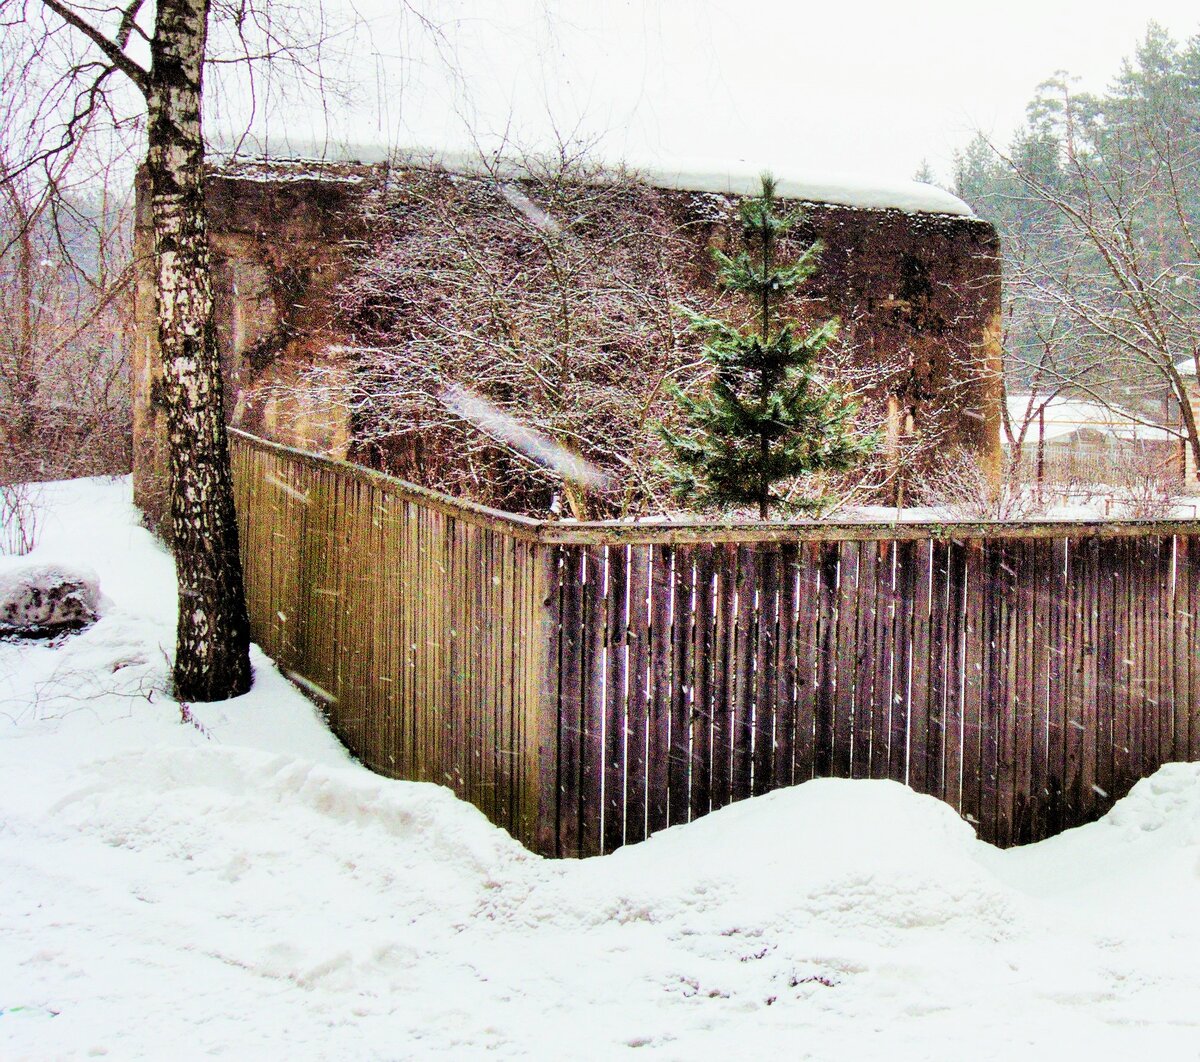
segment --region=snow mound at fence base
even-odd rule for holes
[[[520,916],[540,922],[568,919],[585,926],[641,920],[662,925],[682,918],[697,931],[728,934],[782,931],[794,925],[880,936],[899,930],[956,925],[961,933],[991,937],[1005,934],[1013,900],[977,862],[975,833],[947,806],[895,783],[818,780],[730,806],[684,827],[676,827],[610,857],[567,868],[561,890],[551,887],[523,900]]]
[[[1002,852],[981,843],[949,807],[889,782],[818,781],[741,803],[602,859],[563,864],[535,858],[443,787],[383,780],[353,763],[324,727],[316,711],[257,653],[252,693],[224,704],[180,706],[164,694],[170,633],[171,571],[114,485],[86,482],[52,489],[57,514],[82,506],[104,516],[86,535],[54,520],[44,550],[95,566],[114,601],[101,621],[60,647],[0,645],[0,1037],[3,1058],[109,1057],[469,1058],[482,1057],[722,1059],[752,1056],[921,1059],[932,1058],[1194,1058],[1200,864],[1200,766],[1172,764],[1141,783],[1102,821],[1028,848]]]

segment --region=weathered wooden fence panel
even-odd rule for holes
[[[1026,843],[1094,818],[1167,759],[1200,759],[1200,678],[1195,641],[1200,594],[1200,525],[1193,522],[975,525],[657,525],[540,523],[461,503],[375,473],[235,434],[232,457],[254,636],[292,678],[323,704],[335,732],[366,765],[388,776],[444,783],[536,851],[559,856],[598,855],[747,797],[821,776],[891,779],[946,801],[996,844]]]
[[[247,592],[255,638],[289,675],[322,705],[336,734],[368,767],[387,776],[444,783],[531,847],[545,847],[538,837],[539,769],[543,758],[538,727],[549,653],[559,649],[546,621],[550,576],[542,564],[545,549],[484,513],[433,506],[430,500],[386,478],[237,437],[233,457]]]
[[[1136,781],[1170,759],[1195,758],[1200,714],[1194,643],[1200,538],[1157,534],[1138,538],[1069,537],[840,542],[835,547],[763,543],[730,549],[699,544],[671,547],[669,580],[657,605],[647,579],[594,581],[588,612],[564,610],[558,636],[563,646],[580,646],[580,670],[625,679],[627,646],[642,644],[647,616],[661,633],[658,672],[639,654],[631,688],[666,688],[670,711],[656,710],[654,700],[588,681],[569,692],[571,715],[589,719],[607,735],[649,735],[648,756],[618,759],[628,747],[610,744],[603,765],[579,751],[565,756],[581,773],[572,783],[583,794],[603,789],[602,815],[563,854],[597,854],[646,835],[645,807],[667,807],[650,829],[695,818],[728,802],[815,776],[893,779],[947,801],[994,844],[1025,843],[1098,817]],[[557,571],[568,599],[582,559],[603,553],[597,546],[560,544]],[[589,732],[564,725],[560,747],[582,744]],[[589,627],[589,616],[613,607],[619,619]],[[607,546],[609,575],[626,546]]]

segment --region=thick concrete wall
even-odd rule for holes
[[[278,179],[264,179],[261,173],[209,178],[207,192],[217,331],[224,376],[227,418],[232,425],[271,439],[343,457],[350,445],[348,418],[328,416],[323,404],[306,394],[304,373],[315,366],[339,368],[328,352],[337,345],[333,299],[343,272],[343,245],[361,231],[360,197],[366,185],[362,175],[331,167],[314,180],[286,173]],[[165,527],[165,425],[159,393],[160,364],[147,184],[139,177],[135,241],[138,269],[135,301],[136,329],[133,359],[134,461],[135,501],[158,527]]]
[[[900,411],[913,413],[914,430],[936,434],[943,448],[962,447],[979,453],[991,468],[999,470],[1002,388],[1000,248],[991,224],[971,217],[905,213],[898,210],[866,210],[834,205],[803,203],[804,224],[795,233],[803,242],[819,238],[826,246],[818,272],[806,283],[805,293],[821,299],[824,313],[842,318],[843,334],[859,363],[898,365],[900,372],[887,383]],[[710,242],[725,247],[733,235],[727,222],[710,231]]]
[[[341,164],[317,167],[279,164],[212,173],[207,186],[219,334],[230,423],[276,441],[342,456],[354,449],[350,413],[329,413],[301,376],[315,365],[335,375],[346,371],[339,350],[335,301],[337,282],[345,275],[347,243],[363,236],[363,197],[383,175],[379,168]],[[839,315],[857,360],[900,366],[887,385],[898,425],[936,436],[945,451],[958,446],[977,452],[988,467],[999,470],[1001,383],[999,244],[991,224],[971,217],[803,203],[805,221],[797,237],[826,243],[821,268],[805,290],[819,299],[821,313]],[[156,384],[158,351],[145,186],[140,184],[137,231],[140,272],[136,299],[137,337],[134,362],[135,490],[138,503],[153,516],[161,515],[165,464]],[[735,241],[735,197],[664,188],[654,192],[697,250],[685,284],[711,287],[715,280],[707,246],[729,247]],[[390,181],[405,179],[393,170]]]

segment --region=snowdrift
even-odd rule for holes
[[[1200,765],[1172,764],[1140,783],[1104,820],[1026,849],[999,851],[981,843],[949,807],[890,782],[817,781],[743,802],[605,858],[570,864],[539,860],[442,787],[380,779],[351,762],[312,708],[257,654],[255,689],[238,701],[182,708],[165,694],[173,592],[169,559],[136,523],[124,484],[84,481],[47,488],[54,505],[38,560],[94,566],[111,603],[97,624],[57,646],[0,644],[0,1056],[7,1058],[110,1057],[469,1058],[479,1057],[724,1059],[774,1054],[797,1058],[1093,1058],[1195,1058],[1200,939]]]

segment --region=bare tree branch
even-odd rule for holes
[[[148,91],[148,80],[149,72],[127,55],[123,49],[128,41],[141,0],[133,0],[122,16],[121,25],[115,40],[111,40],[95,27],[60,0],[39,0],[43,5],[61,18],[64,22],[84,35],[108,59],[112,66],[127,76],[134,85],[144,94]]]

